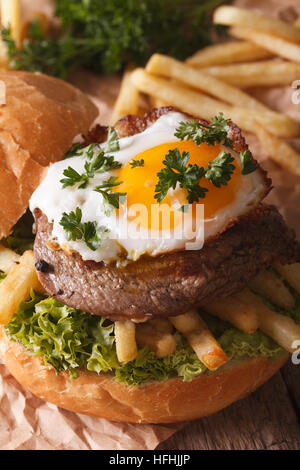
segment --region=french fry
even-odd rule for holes
[[[268,87],[277,86],[289,86],[295,80],[299,78],[300,74],[300,65],[295,63],[279,60],[263,61],[258,62],[216,66],[202,69],[202,71],[230,84],[241,88],[255,86],[264,86]]]
[[[294,24],[295,27],[300,28],[300,15]]]
[[[0,283],[0,324],[7,324],[18,310],[20,304],[27,299],[32,289],[42,292],[44,291],[40,284],[37,275],[34,263],[33,252],[31,251],[27,251],[22,256],[19,261],[11,270],[6,278]]]
[[[273,266],[276,271],[285,279],[296,292],[300,294],[300,263],[296,263],[288,265],[283,265],[279,262],[275,262]]]
[[[179,61],[165,55],[158,54],[154,54],[150,59],[146,67],[146,71],[150,73],[163,76],[177,80],[192,88],[197,89],[203,92],[211,95],[234,106],[238,103],[240,108],[246,108],[251,110],[258,111],[256,118],[263,124],[265,124],[265,116],[267,115],[268,119],[272,119],[278,123],[278,128],[273,128],[273,132],[277,132],[279,128],[282,132],[282,126],[286,128],[288,133],[292,126],[294,134],[300,132],[300,128],[298,124],[289,117],[283,114],[273,111],[248,94],[235,87],[205,73],[200,70],[196,70]]]
[[[293,42],[300,42],[300,32],[297,27],[280,20],[256,13],[252,11],[232,6],[221,6],[215,10],[213,18],[214,23],[230,26],[236,26],[244,28],[244,27],[252,29],[276,36],[281,37]]]
[[[171,323],[168,319],[153,319],[148,322],[149,325],[158,331],[164,333],[173,333],[174,328],[173,327]]]
[[[132,82],[131,78],[132,70],[128,70],[124,73],[119,94],[116,102],[114,108],[113,113],[111,117],[111,125],[113,125],[120,119],[125,116],[129,114],[137,114],[138,112],[139,93],[137,89]]]
[[[136,326],[132,321],[128,320],[126,321],[116,321],[114,330],[116,343],[116,349],[118,360],[121,362],[128,362],[132,360],[136,357],[138,351],[137,348],[135,336]]]
[[[257,113],[256,111],[238,107],[234,107],[209,97],[198,91],[195,91],[148,73],[142,69],[136,69],[132,74],[132,79],[136,86],[139,90],[178,108],[185,112],[201,118],[209,120],[220,112],[223,112],[224,116],[231,119],[240,127],[244,130],[255,133],[256,129],[255,119],[259,119],[261,125],[267,127],[271,131],[285,136],[298,135],[299,131],[299,125],[293,121],[293,126],[283,126],[281,120],[274,119],[274,113],[264,112]]]
[[[273,273],[264,269],[249,283],[250,288],[256,292],[269,300],[274,304],[287,310],[292,309],[295,304],[294,298],[290,292],[278,277]]]
[[[7,273],[19,262],[21,257],[18,254],[11,250],[1,245],[0,246],[0,271]]]
[[[243,296],[244,302],[251,306],[256,310],[259,320],[259,327],[262,331],[273,339],[283,348],[291,353],[297,348],[292,346],[294,342],[300,340],[300,325],[298,325],[289,317],[277,313],[271,310],[254,294],[248,289],[243,290]]]
[[[269,58],[272,54],[250,42],[244,41],[234,41],[230,42],[212,45],[198,51],[192,56],[187,59],[186,62],[190,66],[198,68],[224,64],[231,64],[237,62],[249,61]]]
[[[257,45],[259,45],[272,53],[284,58],[295,62],[300,64],[300,44],[292,43],[286,40],[276,36],[247,28],[235,27],[231,27],[229,33],[234,37],[240,39],[244,39],[252,42]]]
[[[224,299],[214,301],[202,308],[212,315],[216,316],[221,319],[230,323],[242,331],[246,333],[250,334],[254,332],[258,329],[259,325],[259,321],[256,312],[255,308],[250,305],[244,303],[242,295],[237,294],[235,295],[229,296]]]
[[[273,135],[267,131],[261,126],[257,125],[256,128],[256,134],[259,140],[261,145],[270,157],[280,165],[296,175],[300,176],[300,154],[297,152],[286,142]]]
[[[17,47],[21,47],[21,35],[22,31],[21,24],[21,0],[1,0],[1,20],[2,26],[11,28],[11,33],[12,37],[16,43]]]
[[[228,358],[217,341],[213,336],[200,316],[197,312],[192,311],[185,314],[169,318],[174,327],[185,337],[191,347],[195,352],[200,361],[210,370],[214,370],[227,362]]]
[[[148,346],[151,351],[158,357],[162,358],[168,356],[173,353],[176,349],[176,343],[175,339],[173,335],[167,332],[162,332],[156,329],[149,324],[145,323],[143,324],[138,324],[136,328],[136,337],[137,343],[141,346]]]

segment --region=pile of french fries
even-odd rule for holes
[[[271,158],[291,172],[300,176],[300,155],[285,139],[300,136],[300,124],[287,115],[273,110],[256,99],[247,92],[248,87],[262,86],[266,87],[279,86],[290,86],[300,78],[300,19],[293,25],[246,10],[231,6],[222,6],[215,10],[214,23],[229,26],[229,34],[236,40],[210,46],[197,52],[183,63],[166,56],[154,53],[145,68],[126,72],[111,120],[112,125],[126,114],[136,114],[138,106],[138,92],[148,95],[152,106],[171,105],[197,117],[210,120],[212,116],[222,112],[226,118],[230,118],[241,128],[256,135],[264,149]]]

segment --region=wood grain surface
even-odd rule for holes
[[[188,424],[166,441],[160,444],[157,449],[164,450],[263,450],[300,450],[300,365],[296,366],[289,361],[272,379],[248,397],[235,403],[219,413]]]

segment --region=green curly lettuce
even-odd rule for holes
[[[57,373],[68,370],[72,379],[78,377],[80,367],[99,374],[109,372],[114,373],[116,381],[129,385],[138,385],[152,380],[163,381],[173,377],[181,377],[185,381],[189,381],[205,372],[206,368],[180,334],[175,334],[177,345],[176,352],[164,358],[158,358],[147,347],[140,349],[136,358],[128,363],[120,363],[117,358],[114,333],[114,324],[103,317],[93,316],[62,304],[50,297],[46,298],[32,291],[29,299],[22,303],[17,313],[5,328],[7,336],[12,340],[19,342],[34,355],[40,356],[46,365],[54,368]],[[224,322],[207,314],[203,314],[209,327],[220,343],[227,355],[232,359],[262,355],[274,360],[280,356],[286,354],[284,350],[262,332],[258,331],[250,335],[243,333]]]

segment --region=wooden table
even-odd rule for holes
[[[253,450],[300,450],[300,363],[297,367],[289,361],[272,379],[248,397],[235,403],[226,409],[214,415],[188,424],[157,448],[161,450]]]

